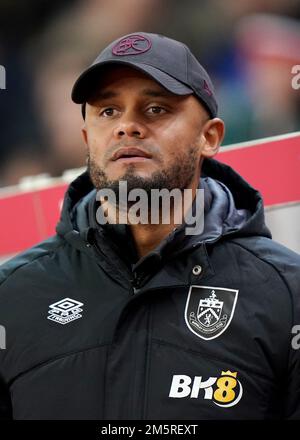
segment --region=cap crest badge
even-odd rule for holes
[[[151,48],[151,41],[147,38],[141,35],[136,34],[122,39],[116,43],[112,49],[112,53],[117,56],[138,55],[147,51]]]

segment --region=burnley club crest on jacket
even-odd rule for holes
[[[207,340],[213,339],[221,335],[228,327],[233,317],[238,295],[238,290],[217,287],[201,286],[191,286],[188,295],[185,311],[185,320],[189,329],[200,338]]]

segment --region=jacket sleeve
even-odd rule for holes
[[[283,407],[285,419],[300,420],[300,255],[291,252],[279,252],[279,257],[274,265],[277,269],[286,287],[287,301],[287,305],[290,309],[291,320],[285,325],[285,330],[290,336],[288,349],[289,349],[285,376],[282,381]],[[274,253],[270,259],[273,263],[276,258]]]
[[[281,279],[282,283],[279,289],[280,295],[284,295],[283,307],[285,307],[287,312],[284,316],[289,316],[288,320],[283,323],[280,314],[280,310],[278,310],[278,315],[274,317],[274,322],[281,330],[286,337],[284,339],[287,346],[277,347],[280,351],[282,357],[283,375],[280,379],[279,389],[282,390],[277,398],[281,400],[282,416],[285,419],[300,420],[300,255],[275,242],[272,240],[261,237],[256,239],[254,245],[252,240],[251,251],[259,258],[269,263],[274,269]],[[249,250],[249,244],[246,239],[241,239],[237,241]]]
[[[284,332],[290,335],[288,342],[288,352],[287,367],[285,371],[285,375],[282,379],[283,411],[284,419],[300,420],[300,257],[295,254],[289,254],[276,266],[286,286],[287,301],[286,306],[290,308],[290,321],[285,326]]]

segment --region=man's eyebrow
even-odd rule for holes
[[[173,93],[163,89],[143,89],[141,93],[143,95],[149,96],[152,97],[167,97],[178,96],[174,94]]]
[[[113,98],[119,96],[117,95],[119,94],[112,90],[98,90],[92,97],[91,95],[91,99],[92,101],[99,100],[103,100]]]

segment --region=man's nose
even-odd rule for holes
[[[143,124],[139,122],[137,118],[132,115],[133,116],[127,116],[123,115],[125,116],[119,120],[117,125],[114,130],[114,133],[115,137],[119,138],[123,138],[127,136],[129,137],[140,138],[144,138],[146,133],[146,128]]]

